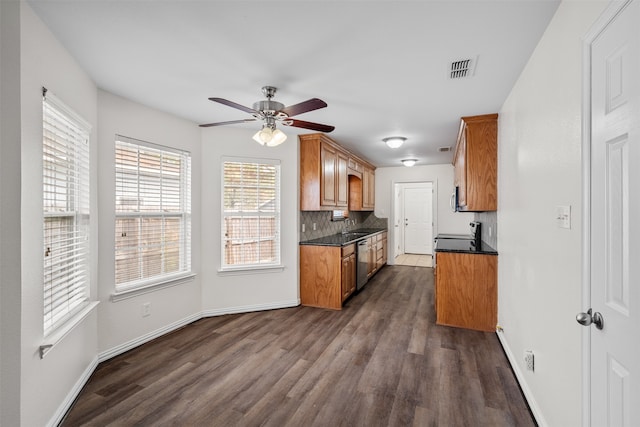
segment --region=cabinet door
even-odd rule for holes
[[[466,145],[465,150],[466,174],[465,178],[466,184],[465,203],[468,210],[479,211],[491,211],[497,209],[497,121],[491,120],[470,124],[468,128]]]
[[[342,301],[346,300],[355,290],[356,286],[356,268],[355,253],[342,258]]]
[[[363,174],[363,191],[362,206],[363,210],[373,210],[375,203],[375,173],[373,169],[366,167],[365,166]]]
[[[337,188],[336,189],[336,206],[341,207],[348,207],[348,191],[349,185],[347,168],[348,166],[348,156],[338,150],[336,157],[337,164],[336,175],[335,179]]]
[[[388,260],[387,251],[387,233],[385,232],[383,233],[382,248],[382,265],[386,264]]]
[[[336,194],[337,156],[337,150],[327,144],[321,144],[321,185],[320,190],[321,202],[321,206],[336,206]]]
[[[467,186],[466,177],[466,138],[467,128],[465,125],[456,152],[454,178],[454,184],[458,189],[458,205],[463,209],[466,205],[466,184]]]
[[[368,240],[368,249],[369,247],[368,254],[368,277],[371,277],[375,272],[377,268],[376,260],[376,256],[377,242],[375,237],[369,237]]]

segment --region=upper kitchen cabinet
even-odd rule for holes
[[[373,210],[374,182],[374,167],[358,158],[341,147],[326,135],[322,134],[299,135],[300,145],[300,209],[304,211],[333,210]]]
[[[497,135],[498,113],[477,116],[465,117],[461,119],[453,164],[455,169],[454,176],[454,184],[457,189],[458,198],[457,203],[459,211],[497,211]]]
[[[300,209],[309,211],[342,209],[346,209],[348,205],[348,182],[347,173],[348,153],[323,134],[299,135],[300,145]]]

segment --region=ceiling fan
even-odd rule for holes
[[[208,127],[249,122],[258,120],[262,120],[263,124],[262,129],[255,134],[253,138],[257,142],[263,145],[270,146],[275,146],[281,144],[286,139],[286,135],[276,127],[276,122],[279,122],[286,126],[298,127],[327,133],[333,131],[336,127],[328,125],[293,119],[291,117],[322,108],[327,107],[325,102],[317,98],[313,98],[300,103],[285,107],[282,103],[272,100],[278,88],[271,86],[263,86],[262,91],[267,99],[255,102],[252,109],[225,99],[213,97],[208,99],[251,114],[254,118],[204,124],[198,125],[201,127]]]

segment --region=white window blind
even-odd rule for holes
[[[191,271],[191,161],[190,153],[117,135],[115,144],[116,212],[115,237],[115,270],[116,290],[127,290],[147,286]]]
[[[258,159],[228,159],[223,159],[222,196],[223,213],[222,218],[222,270],[250,267],[257,267],[280,264],[280,165],[277,161]]]
[[[54,96],[43,89],[43,186],[44,246],[44,331],[46,335],[72,315],[89,297],[89,247],[89,222],[90,206],[89,183],[89,145],[90,125]]]

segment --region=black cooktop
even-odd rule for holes
[[[467,253],[491,255],[498,255],[497,251],[482,241],[478,246],[473,239],[440,238],[440,236],[436,239],[435,252],[446,252]]]

